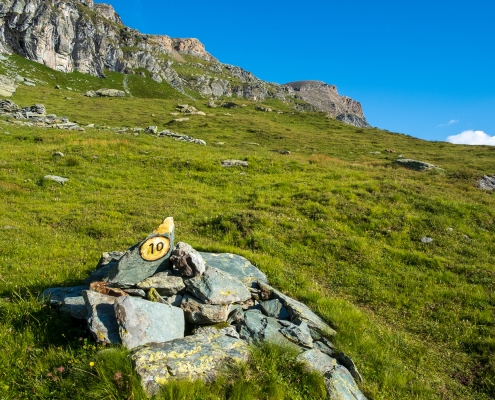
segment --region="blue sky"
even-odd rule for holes
[[[424,0],[408,1],[363,0],[345,1],[288,0],[284,1],[258,0],[239,2],[225,0],[174,2],[151,0],[109,0],[126,24],[144,33],[165,34],[174,37],[196,37],[205,44],[207,50],[222,62],[240,66],[267,81],[282,83],[298,80],[314,79],[337,85],[339,92],[361,102],[368,121],[371,125],[425,139],[445,141],[447,137],[467,131],[486,137],[495,136],[495,1]]]

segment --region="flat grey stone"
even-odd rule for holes
[[[366,398],[359,389],[350,373],[345,367],[339,365],[330,373],[324,375],[326,389],[330,400],[366,400]]]
[[[91,291],[83,291],[83,296],[87,307],[88,313],[87,317],[88,327],[97,342],[111,344],[117,344],[121,343],[118,325],[114,309],[114,304],[118,298]]]
[[[15,80],[5,75],[0,75],[0,97],[8,97],[12,96],[15,92],[16,91],[16,87]]]
[[[309,348],[313,348],[313,340],[310,333],[308,326],[305,322],[301,322],[299,325],[291,324],[293,323],[282,324],[286,326],[280,329],[281,333],[290,340],[299,345]]]
[[[219,269],[233,276],[245,284],[247,287],[254,287],[257,281],[268,283],[267,276],[245,258],[238,255],[227,253],[210,253],[200,252],[199,254],[202,256],[208,266]]]
[[[432,242],[433,240],[432,238],[428,237],[423,237],[422,239],[421,237],[421,242],[425,244],[428,244]]]
[[[308,369],[320,372],[320,373],[325,374],[334,370],[338,365],[337,360],[327,355],[316,349],[312,349],[306,351],[302,353],[297,357],[297,361],[303,362],[307,367]]]
[[[58,176],[51,175],[47,175],[43,177],[45,178],[43,179],[50,180],[51,180],[58,183],[63,185],[70,180],[67,178],[62,177]]]
[[[173,248],[174,236],[175,229],[172,218],[167,218],[159,227],[144,240],[126,251],[115,267],[110,272],[108,281],[113,284],[120,287],[131,287],[147,278],[152,276],[157,273],[169,269],[169,258]],[[142,257],[143,252],[147,258],[160,257],[155,260],[149,260]],[[168,252],[166,251],[169,244]]]
[[[200,379],[209,382],[213,381],[222,367],[232,362],[246,361],[248,357],[248,348],[246,342],[223,334],[211,334],[209,335],[194,335],[164,343],[153,343],[136,349],[132,355],[136,371],[140,377],[142,385],[148,395],[152,396],[158,393],[161,385],[173,380],[196,380]]]
[[[261,311],[266,315],[280,320],[287,320],[291,317],[286,307],[282,303],[279,299],[272,299],[274,300],[262,301],[259,302]]]
[[[139,289],[148,290],[154,287],[161,296],[172,296],[181,293],[185,290],[185,285],[183,279],[180,277],[174,276],[170,276],[165,273],[157,273],[151,277],[144,280],[140,282],[136,285]]]
[[[243,283],[235,278],[231,275],[215,268],[208,267],[203,275],[189,279],[185,281],[187,290],[201,300],[208,304],[228,304],[245,301],[251,298],[251,293]]]
[[[435,168],[439,168],[435,165],[424,162],[410,159],[398,158],[394,163],[398,165],[400,165],[406,168],[418,171],[424,171],[429,170]]]
[[[291,318],[291,321],[297,324],[301,322],[306,322],[309,328],[317,331],[324,335],[335,335],[336,333],[327,323],[313,312],[309,307],[302,303],[287,296],[268,285],[260,281],[258,283],[263,293],[268,293],[271,298],[275,298],[280,300],[288,310]]]
[[[184,337],[185,324],[183,311],[179,308],[164,304],[149,301],[129,296],[124,296],[118,298],[115,304],[115,313],[118,321],[120,337],[124,346],[129,349],[133,349],[139,346],[155,342],[165,342]]]
[[[125,97],[125,92],[123,91],[118,90],[114,89],[100,89],[96,91],[96,95],[102,97]]]
[[[84,298],[81,296],[76,297],[66,297],[63,302],[60,308],[60,311],[68,313],[74,318],[83,320],[86,319],[88,312]]]
[[[235,166],[248,167],[248,163],[247,161],[237,160],[225,160],[223,161],[222,162],[222,167],[231,167]]]
[[[313,348],[318,350],[327,355],[331,357],[335,357],[337,355],[336,354],[332,347],[330,347],[325,343],[321,341],[314,341],[313,344]]]
[[[205,304],[198,299],[186,293],[180,306],[184,312],[186,320],[191,323],[202,324],[214,324],[227,321],[230,307],[228,304],[222,305],[217,305]]]
[[[195,250],[188,244],[183,242],[179,242],[176,246],[172,253],[171,257],[171,261],[174,267],[179,270],[182,276],[190,277],[199,276],[205,272],[206,266],[205,260],[203,258],[200,253]]]
[[[225,323],[221,323],[215,325],[201,326],[194,331],[194,335],[198,335],[221,334],[233,337],[237,339],[241,339],[235,327],[233,326],[229,326]]]

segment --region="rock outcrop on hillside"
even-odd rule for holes
[[[348,124],[360,127],[369,127],[369,124],[367,123],[360,103],[348,97],[339,95],[335,85],[330,85],[320,81],[315,81],[307,80],[288,83],[286,85],[290,87],[295,91],[297,95],[320,111],[326,111],[331,116],[339,120]]]
[[[265,82],[239,67],[221,63],[205,50],[205,46],[199,40],[192,38],[174,38],[164,35],[147,35],[126,26],[110,4],[96,4],[91,0],[1,0],[0,5],[0,53],[16,53],[26,58],[62,72],[78,71],[101,77],[105,77],[105,70],[120,72],[127,74],[138,73],[159,82],[166,81],[175,89],[189,96],[192,91],[209,98],[236,97],[257,101],[273,98],[293,103],[295,98],[301,98],[316,110],[327,111],[333,117],[344,115],[340,120],[359,126],[367,126],[360,104],[349,98],[338,95],[335,87],[319,82],[299,82],[283,85]],[[188,56],[193,56],[192,62]]]

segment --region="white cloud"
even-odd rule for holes
[[[453,119],[451,120],[447,123],[446,124],[442,124],[438,125],[440,127],[449,126],[459,123],[459,120],[455,120]]]
[[[490,136],[483,131],[479,131],[467,130],[457,135],[449,136],[446,141],[455,144],[480,145],[488,145],[495,146],[495,136]]]

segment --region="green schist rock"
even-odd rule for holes
[[[207,381],[213,381],[217,374],[227,363],[239,361],[246,361],[248,357],[248,350],[246,342],[232,337],[220,334],[212,334],[208,335],[195,335],[163,343],[153,343],[138,348],[131,354],[135,365],[136,372],[140,375],[143,387],[149,396],[157,394],[161,386],[172,380],[188,379],[193,380],[201,379]]]
[[[258,281],[269,283],[266,275],[253,265],[245,258],[241,256],[228,253],[221,253],[217,254],[200,252],[199,254],[202,256],[208,266],[216,268],[232,275],[249,287],[252,287]]]
[[[117,321],[114,308],[114,304],[117,299],[116,297],[106,295],[91,291],[83,291],[83,295],[88,311],[87,320],[89,329],[97,342],[111,344],[117,344],[121,343]]]
[[[185,281],[186,286],[188,291],[207,304],[229,304],[239,302],[243,302],[251,299],[251,293],[244,284],[230,274],[215,268],[208,267],[203,275],[192,278]]]
[[[166,273],[157,273],[157,274],[140,282],[136,285],[139,289],[148,290],[154,288],[162,296],[171,296],[175,295],[184,291],[185,285],[183,279],[179,276],[170,276]]]
[[[121,257],[126,253],[123,252],[113,251],[111,252],[104,252],[101,257],[95,269],[91,274],[85,281],[85,282],[89,284],[93,282],[100,282],[108,278],[110,271],[114,269],[117,265]]]
[[[205,304],[200,300],[189,294],[185,294],[185,295],[180,306],[184,312],[186,320],[191,323],[202,324],[214,324],[226,321],[228,317],[230,308],[229,304],[221,305],[215,305]]]
[[[274,299],[272,300],[264,301],[260,301],[260,307],[264,314],[268,316],[282,320],[288,320],[290,317],[289,313],[286,307],[282,303],[279,299]]]
[[[115,304],[115,313],[119,327],[119,331],[122,342],[125,347],[129,349],[133,349],[139,346],[154,342],[165,342],[184,337],[185,324],[183,311],[179,308],[164,304],[156,303],[129,296],[123,296],[118,298]]]
[[[77,297],[68,297],[64,299],[63,303],[60,308],[60,311],[65,312],[69,314],[74,318],[83,320],[86,319],[88,313],[85,301],[81,295]]]
[[[173,218],[169,217],[151,234],[143,241],[127,250],[120,260],[115,268],[109,273],[109,282],[119,287],[129,287],[133,286],[156,273],[169,269],[169,258],[173,248],[174,240],[174,225]]]
[[[297,344],[309,348],[313,348],[313,340],[310,333],[308,326],[305,322],[301,322],[298,326],[287,321],[281,321],[281,324],[285,326],[279,331],[287,338]]]
[[[329,399],[334,400],[366,400],[356,384],[350,372],[344,367],[338,364],[337,360],[327,355],[316,349],[311,349],[300,354],[297,358],[297,360],[304,363],[309,370],[318,371],[323,375]]]
[[[280,300],[288,310],[291,318],[291,321],[297,324],[301,322],[306,322],[310,328],[315,330],[325,335],[334,335],[337,333],[306,305],[285,295],[263,282],[257,281],[262,291],[262,292],[269,293],[271,297],[275,298]]]
[[[351,373],[344,367],[339,364],[331,374],[324,375],[325,384],[330,400],[366,400],[366,398],[359,389],[352,377]]]

